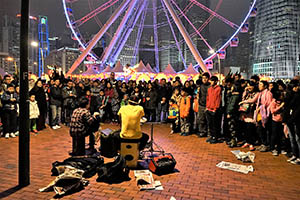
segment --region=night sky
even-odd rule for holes
[[[50,36],[58,36],[63,33],[69,31],[66,27],[66,21],[63,13],[62,0],[30,0],[30,15],[36,16],[40,15],[44,15],[48,16],[49,22],[50,32]],[[245,14],[248,9],[249,4],[250,0],[223,0],[223,2],[219,13],[223,16],[232,21],[236,23],[240,23],[242,18]],[[20,11],[20,4],[21,0],[0,0],[1,4],[0,13],[3,14],[7,14],[13,16]],[[212,37],[216,39],[221,36],[219,35],[224,33],[223,28],[227,26],[227,25],[222,24],[222,22],[215,21],[213,26],[210,29],[211,34],[215,37]],[[82,16],[89,9],[87,4],[88,0],[81,0],[77,3],[82,9],[82,13],[79,15]],[[85,31],[93,33],[97,32],[98,28],[94,25],[87,27]],[[213,9],[218,1],[219,0],[211,0],[211,8]],[[98,2],[94,5],[99,5],[99,0],[89,0],[91,1]],[[200,2],[202,0],[197,0]]]

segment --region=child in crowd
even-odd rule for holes
[[[182,98],[181,99],[179,108],[180,112],[180,119],[181,131],[180,135],[184,136],[188,136],[190,131],[190,122],[189,118],[191,103],[191,98],[192,97],[188,96],[188,92],[185,88],[181,90],[181,94]]]
[[[179,132],[179,108],[174,99],[170,99],[169,104],[169,108],[168,121],[171,122],[171,130],[170,134],[171,134]]]
[[[158,103],[157,107],[156,120],[157,122],[161,122],[165,123],[167,119],[168,106],[166,97],[162,97],[160,102]]]
[[[171,99],[173,99],[178,106],[180,105],[180,101],[182,97],[180,93],[180,88],[178,87],[177,86],[174,90],[173,94],[172,95]]]
[[[110,97],[105,96],[104,90],[101,89],[99,93],[99,96],[97,98],[97,104],[100,115],[99,117],[101,118],[101,121],[103,121],[103,118],[105,114],[105,109],[107,105],[108,101],[108,98]]]
[[[112,121],[113,123],[117,123],[120,121],[118,120],[119,118],[117,114],[120,108],[120,102],[118,98],[118,96],[119,95],[115,94],[112,99],[111,101],[112,113]]]
[[[123,97],[122,101],[121,99],[120,107],[127,105],[128,105],[128,99],[129,101],[128,94],[124,94]]]
[[[31,96],[30,94],[29,109],[30,122],[29,131],[35,132],[33,133],[38,134],[37,127],[37,120],[40,114],[39,109],[37,103],[37,101],[35,99],[35,95],[32,94]]]

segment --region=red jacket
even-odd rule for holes
[[[221,99],[221,87],[217,85],[209,87],[208,91],[207,92],[207,96],[206,109],[210,111],[215,111],[220,107]]]

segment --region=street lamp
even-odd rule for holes
[[[13,57],[12,57],[7,57],[6,60],[10,62],[15,60],[14,59]]]
[[[38,42],[34,41],[32,41],[31,44],[32,47],[38,47],[39,46]]]

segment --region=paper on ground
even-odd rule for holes
[[[250,151],[246,152],[248,153],[242,152],[239,150],[233,150],[235,151],[231,151],[237,158],[237,159],[242,161],[245,162],[250,162],[254,163],[255,155],[253,152],[248,152]]]
[[[223,161],[219,163],[216,166],[223,169],[226,169],[242,173],[247,174],[254,171],[254,169],[252,165],[247,166],[245,165],[236,164],[228,162]]]

